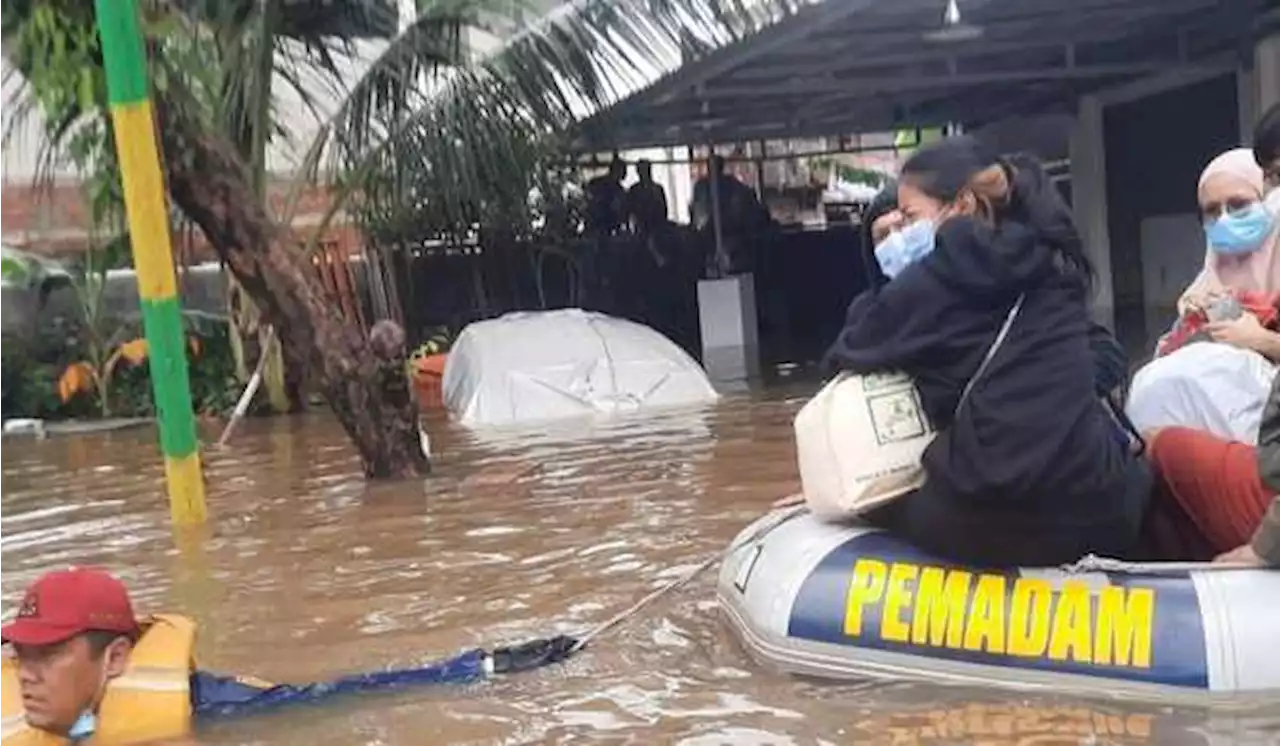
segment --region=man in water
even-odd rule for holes
[[[320,684],[277,685],[253,679],[218,676],[192,668],[195,623],[175,614],[140,619],[135,617],[128,592],[121,582],[100,569],[75,568],[47,573],[28,587],[15,620],[0,628],[0,636],[14,651],[3,659],[3,734],[0,739],[5,746],[76,742],[92,738],[103,744],[127,744],[179,738],[189,731],[194,717],[248,712],[283,704],[314,700],[332,695],[415,684],[466,682],[496,673],[526,670],[568,657],[577,645],[571,638],[559,637],[490,652],[475,650],[420,668],[355,675]]]

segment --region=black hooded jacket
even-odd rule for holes
[[[962,530],[962,524],[1035,536],[1070,536],[1060,553],[1067,556],[1078,551],[1122,552],[1136,536],[1150,483],[1145,465],[1129,453],[1097,395],[1087,302],[1088,286],[1081,272],[1065,267],[1059,256],[1026,224],[1008,220],[996,228],[969,218],[954,218],[939,226],[935,250],[886,284],[854,298],[844,328],[827,357],[839,369],[862,373],[901,369],[915,379],[927,414],[940,433],[924,453],[927,484],[911,498],[914,527],[906,533],[923,543],[946,546],[945,538],[930,533]],[[991,346],[1011,307],[1022,293],[1026,298],[1009,334],[957,415],[960,394]],[[1015,551],[1008,561],[1066,562],[1078,557],[1029,556]]]

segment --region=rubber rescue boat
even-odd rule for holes
[[[729,622],[754,658],[788,672],[834,679],[858,679],[878,676],[973,685],[1204,703],[1220,700],[1274,700],[1280,693],[1280,571],[1152,568],[1145,571],[1102,572],[1055,568],[981,569],[944,562],[883,531],[864,526],[826,523],[799,508],[788,516],[773,512],[743,531],[723,562],[717,592]]]

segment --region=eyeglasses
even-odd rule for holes
[[[1259,202],[1259,199],[1240,196],[1235,196],[1220,202],[1211,202],[1204,204],[1201,208],[1201,216],[1206,222],[1219,219],[1225,214],[1236,214],[1247,210]]]

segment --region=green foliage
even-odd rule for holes
[[[0,344],[0,369],[3,382],[3,417],[28,417],[47,418],[52,416],[62,407],[56,389],[56,381],[61,369],[55,364],[40,361],[32,355],[33,349],[23,340],[7,337]]]
[[[223,320],[213,320],[188,313],[184,318],[190,335],[198,341],[200,349],[192,355],[189,370],[193,403],[196,411],[203,414],[226,415],[233,409],[240,394],[241,386],[236,376],[235,364],[231,346],[229,324]]]
[[[0,269],[5,282],[15,285],[28,286],[31,282],[33,274],[28,265],[19,258],[11,256],[6,253],[0,260]]]
[[[888,180],[888,175],[878,171],[851,166],[831,157],[812,158],[811,164],[818,170],[829,170],[834,168],[838,177],[847,183],[858,183],[877,188],[883,187]]]
[[[57,379],[68,366],[87,357],[86,335],[77,321],[57,316],[41,326],[40,334],[31,342],[6,337],[3,342],[3,416],[54,419],[99,417],[106,411],[115,416],[151,416],[154,412],[149,366],[146,362],[135,365],[120,365],[112,375],[105,409],[96,388],[62,402],[57,391]],[[235,378],[227,322],[198,314],[186,314],[183,318],[189,341],[188,355],[194,410],[202,414],[219,415],[229,413],[241,389]],[[127,337],[136,332],[137,320],[123,322],[111,337]]]
[[[744,3],[739,0],[582,0],[523,29],[521,9],[508,2],[421,0],[418,15],[371,65],[314,140],[303,171],[315,180],[327,174],[340,201],[348,198],[367,235],[382,243],[410,243],[432,238],[461,239],[489,232],[522,235],[541,223],[549,234],[566,230],[569,207],[551,204],[542,215],[529,204],[531,190],[558,196],[558,190],[543,189],[583,120],[661,74],[759,30],[796,10],[800,3],[784,0]],[[476,27],[514,31],[502,48],[484,57],[463,46],[460,30]]]
[[[450,349],[455,340],[455,334],[445,325],[428,330],[427,338],[414,349],[410,356],[411,360],[423,357],[444,353]]]

